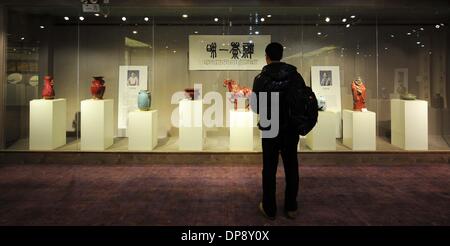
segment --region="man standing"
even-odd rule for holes
[[[297,153],[297,147],[299,139],[299,135],[293,131],[288,117],[286,95],[287,90],[297,87],[297,86],[304,87],[305,83],[302,77],[297,71],[296,67],[280,61],[283,54],[283,45],[274,42],[267,45],[265,52],[267,65],[263,67],[261,73],[254,78],[253,91],[256,96],[252,102],[252,110],[259,114],[260,118],[258,125],[263,134],[262,139],[263,161],[262,179],[263,197],[259,205],[260,212],[267,218],[272,220],[275,219],[277,209],[276,202],[276,176],[279,154],[281,151],[281,156],[283,161],[286,181],[284,211],[286,218],[295,219],[297,208],[297,198],[299,182],[299,177]],[[270,136],[264,134],[265,131],[274,130],[273,127],[279,128],[277,134]],[[264,119],[268,120],[272,123],[268,126],[264,123]],[[275,116],[271,118],[272,113]],[[277,101],[279,105],[275,105]]]

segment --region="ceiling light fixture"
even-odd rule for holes
[[[64,20],[66,20],[66,21],[70,20],[70,18],[66,16],[65,15]]]
[[[435,28],[438,29],[440,28],[440,25],[436,25]]]
[[[217,18],[218,17],[214,18],[214,22],[218,22],[220,20]]]
[[[320,32],[317,33],[318,37],[319,36],[323,34]]]
[[[194,31],[195,35],[196,34],[200,33],[198,31]]]
[[[261,22],[264,22],[265,20],[264,16],[263,18],[262,16],[260,19]]]
[[[149,18],[148,17],[144,17],[144,21],[148,22],[149,20]]]
[[[135,30],[133,30],[133,34],[137,34],[138,32]]]
[[[97,17],[101,15],[98,13],[93,14]]]
[[[325,20],[325,22],[328,22],[326,23],[330,22],[331,18],[330,20],[330,17],[326,17]]]
[[[123,20],[121,21],[125,21],[124,22],[128,19],[125,17],[120,18]]]
[[[353,15],[349,17],[352,19],[357,18],[355,17],[357,16]]]
[[[80,16],[79,19],[80,21],[84,21],[85,18],[82,16]]]
[[[182,18],[188,18],[188,15],[186,14],[182,14]]]
[[[268,13],[267,18],[271,18],[272,16],[273,15],[269,14]]]
[[[344,22],[347,22],[347,20],[348,19],[344,18],[343,17],[342,22],[346,23]]]
[[[44,29],[46,27],[42,25],[41,24],[40,29]]]
[[[352,25],[348,24],[347,23],[346,28],[348,28]]]
[[[255,31],[255,34],[258,35],[259,35],[259,31]]]

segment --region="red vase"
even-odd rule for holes
[[[198,89],[191,88],[187,88],[183,91],[185,91],[185,95],[187,99],[191,100],[195,100],[198,99],[199,95],[200,94]]]
[[[103,99],[103,97],[105,90],[105,81],[104,81],[102,76],[96,76],[98,77],[93,77],[94,79],[91,83],[91,93],[93,97],[93,99]]]
[[[53,77],[49,76],[45,76],[44,79],[45,82],[44,85],[42,92],[42,95],[43,99],[54,99],[55,95],[54,88],[53,89],[54,84]]]

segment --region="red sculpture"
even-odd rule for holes
[[[93,77],[94,79],[91,83],[91,88],[90,88],[93,99],[103,99],[103,97],[105,90],[105,81],[104,81],[102,76],[96,76],[98,77]]]
[[[366,88],[363,82],[362,82],[361,78],[357,78],[357,79],[353,81],[351,86],[353,97],[353,110],[356,111],[362,111],[363,108],[366,108],[365,102],[366,96]]]
[[[251,95],[252,91],[250,88],[246,87],[241,87],[235,80],[229,79],[225,79],[227,80],[224,80],[223,86],[228,88],[228,91],[231,92],[231,96],[230,100],[234,105],[234,109],[237,110],[238,104],[238,99],[242,99],[242,98],[246,100],[245,109],[247,110],[249,109],[249,105],[248,101]]]
[[[42,91],[42,95],[43,99],[54,99],[55,95],[55,92],[53,87],[54,85],[53,77],[51,76],[45,76],[44,79],[45,83]]]

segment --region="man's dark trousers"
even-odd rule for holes
[[[283,132],[279,132],[278,136],[274,138],[262,138],[263,158],[263,169],[262,173],[263,185],[263,207],[266,213],[270,216],[275,216],[277,210],[276,201],[276,177],[279,155],[280,151],[284,167],[286,181],[284,210],[293,211],[297,210],[297,198],[299,182],[299,177],[297,151],[297,147],[299,140],[299,135],[285,131]]]

